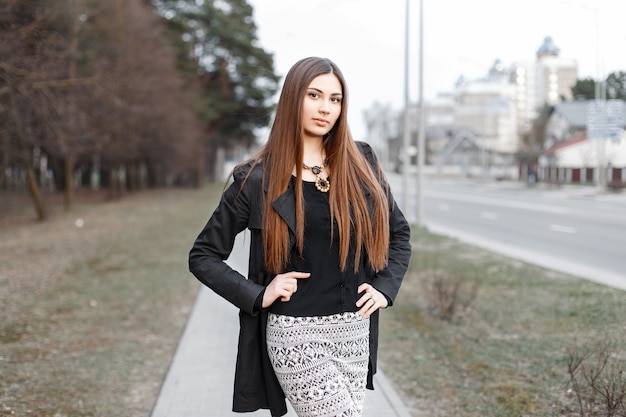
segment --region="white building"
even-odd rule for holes
[[[538,115],[540,109],[547,105],[553,105],[561,101],[571,101],[573,98],[571,90],[578,78],[578,66],[576,60],[559,56],[560,50],[555,44],[551,37],[546,37],[536,53],[536,61],[521,61],[513,64],[510,72],[511,76],[511,82],[515,85],[516,103],[519,122],[520,132],[528,131],[532,122]]]
[[[459,78],[452,91],[439,94],[437,98],[425,103],[426,164],[454,164],[463,159],[468,166],[479,161],[481,172],[501,176],[496,172],[517,172],[516,156],[520,149],[521,137],[528,132],[541,109],[564,100],[572,100],[571,88],[576,84],[578,71],[576,60],[559,57],[560,50],[554,43],[551,37],[546,37],[537,51],[535,61],[521,61],[507,67],[497,59],[485,76],[478,79]],[[383,122],[370,117],[376,138],[387,131],[387,153],[383,152],[392,167],[398,167],[408,155],[403,155],[402,143],[404,111],[400,110],[387,115],[394,121]],[[412,106],[410,110],[411,146],[415,150],[420,112],[417,106]],[[374,109],[374,114],[379,114],[380,109]]]
[[[587,130],[589,101],[559,102],[552,108],[546,124],[544,150],[538,161],[538,172],[540,180],[560,183],[601,183],[605,181],[609,186],[623,187],[626,182],[626,134],[622,129],[621,136],[614,139],[588,139]],[[626,108],[624,108],[622,120],[626,120]]]
[[[459,130],[468,130],[476,136],[478,143],[490,151],[501,153],[512,154],[517,151],[518,138],[517,131],[517,117],[515,105],[515,86],[509,82],[509,75],[505,68],[500,61],[496,60],[486,77],[474,80],[463,80],[458,82],[454,93],[456,104],[454,111],[454,129]]]

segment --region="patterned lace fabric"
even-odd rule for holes
[[[369,321],[356,313],[349,312],[327,316],[305,317],[294,317],[270,313],[268,318],[267,333],[268,352],[276,375],[285,394],[299,417],[360,417],[363,407],[369,356]]]

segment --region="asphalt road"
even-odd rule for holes
[[[510,257],[626,290],[626,193],[614,194],[600,191],[593,187],[574,186],[551,188],[542,184],[531,189],[521,182],[505,182],[470,180],[443,180],[425,179],[422,202],[423,222],[431,231],[447,235]],[[404,190],[402,176],[389,173],[389,179],[397,201],[403,209]],[[416,220],[417,189],[413,182],[409,188],[410,207],[405,214],[412,221]]]

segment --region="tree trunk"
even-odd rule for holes
[[[2,141],[2,159],[0,162],[0,189],[8,189],[8,180],[6,176],[6,173],[8,169],[9,161],[9,154],[10,150],[9,145],[8,136],[5,129],[3,129],[0,138]]]
[[[109,174],[109,190],[108,195],[110,200],[118,199],[122,197],[123,191],[123,185],[120,179],[120,166],[114,167],[110,169]]]
[[[198,152],[197,154],[196,173],[195,182],[195,186],[198,188],[204,185],[205,177],[206,161],[204,157],[202,152]]]
[[[20,155],[25,168],[27,171],[27,178],[29,191],[31,195],[38,220],[42,221],[46,217],[43,203],[41,197],[35,174],[31,164],[30,159],[27,155],[26,147],[23,138],[25,137],[25,133],[23,129],[22,121],[18,112],[14,98],[12,95],[11,100],[13,121],[16,128],[16,141],[17,149]]]
[[[72,207],[73,202],[74,190],[74,154],[73,150],[69,149],[66,155],[65,165],[64,204],[66,211],[70,211]]]
[[[32,166],[28,165],[26,166],[27,172],[27,178],[29,191],[31,195],[38,220],[41,221],[45,220],[46,216],[41,196],[34,172]]]
[[[18,150],[20,152],[23,163],[27,173],[27,181],[29,192],[31,196],[35,211],[37,216],[37,220],[41,221],[45,220],[46,216],[44,206],[34,170],[27,155],[26,148],[20,136],[21,130],[18,126],[18,136],[16,139]]]
[[[205,149],[205,156],[208,179],[211,182],[215,181],[216,175],[216,153],[213,146],[206,146]]]
[[[81,22],[78,17],[83,9],[82,0],[73,0],[73,11],[74,17],[69,48],[68,77],[73,80],[77,78],[77,65],[79,42],[79,35]],[[74,158],[75,158],[73,146],[74,138],[65,144],[67,148],[65,166],[65,195],[64,202],[66,211],[70,211],[73,203],[74,183]],[[69,105],[69,121],[70,131],[72,135],[76,135],[78,130],[76,96],[71,93]]]
[[[126,186],[129,191],[136,191],[140,189],[139,180],[139,176],[138,161],[132,161],[127,164],[127,169]]]

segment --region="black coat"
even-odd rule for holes
[[[277,381],[268,357],[265,336],[267,310],[255,310],[255,302],[262,291],[271,281],[275,275],[264,272],[262,229],[262,166],[258,164],[243,183],[252,165],[248,164],[237,169],[233,175],[234,182],[226,189],[218,206],[194,243],[189,256],[190,271],[204,284],[240,309],[239,315],[240,327],[233,404],[233,412],[249,412],[268,407],[275,416],[286,414],[287,410],[284,395]],[[368,271],[368,282],[388,297],[391,302],[395,299],[408,266],[411,251],[409,225],[390,194],[390,242],[388,266],[381,271]],[[248,274],[247,278],[231,268],[224,262],[232,251],[236,235],[246,229],[250,229],[250,253]],[[289,226],[291,244],[295,246],[295,194],[291,186],[271,204]],[[377,310],[370,318],[370,356],[367,388],[373,389],[372,378],[376,371],[379,315]],[[356,142],[362,152],[376,171],[378,162],[370,146],[362,142]]]

